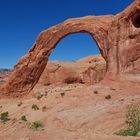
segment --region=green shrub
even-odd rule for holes
[[[34,122],[33,121],[30,127],[31,129],[35,131],[40,130],[43,128],[43,124],[41,122],[37,121]]]
[[[4,123],[10,120],[9,117],[9,112],[7,111],[8,112],[4,112],[0,114],[0,118],[3,123]]]
[[[136,135],[134,131],[131,129],[121,129],[113,134],[116,134],[114,135],[125,136],[135,136]]]
[[[106,97],[105,95],[105,99],[111,99],[111,95],[107,95]]]
[[[35,104],[33,104],[32,107],[33,110],[39,110],[39,107]]]
[[[126,117],[127,118],[126,123],[127,123],[129,128],[133,130],[135,133],[136,135],[140,130],[140,105],[136,105],[132,104],[133,105],[128,106],[128,111]]]
[[[25,122],[27,122],[27,119],[25,115],[23,115],[22,117],[21,115],[21,120]]]
[[[127,128],[125,129],[121,129],[113,134],[124,136],[137,136],[137,135],[140,130],[140,105],[136,104],[132,104],[128,106],[127,115],[126,113],[126,118]]]
[[[42,112],[43,111],[47,109],[47,106],[43,106],[42,108]]]

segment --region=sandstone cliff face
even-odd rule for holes
[[[45,86],[51,85],[70,84],[76,83],[87,84],[92,84],[96,83],[100,81],[104,78],[106,71],[106,64],[105,60],[100,56],[102,55],[98,55],[94,56],[90,56],[82,59],[78,61],[72,62],[61,62],[57,61],[49,62],[48,63],[45,69],[38,82],[37,86]]]
[[[80,32],[86,32],[90,34],[94,39],[97,43],[101,53],[104,58],[106,62],[107,67],[106,78],[108,79],[127,78],[131,77],[130,80],[135,80],[135,77],[137,77],[137,80],[140,80],[140,25],[140,0],[135,0],[135,2],[130,6],[122,12],[114,16],[109,15],[107,16],[89,16],[80,18],[70,19],[67,20],[62,23],[52,27],[45,31],[41,32],[35,43],[31,49],[28,54],[21,58],[21,60],[16,64],[8,82],[3,86],[0,91],[5,94],[12,95],[24,95],[29,93],[34,87],[37,83],[39,79],[47,64],[47,61],[49,56],[61,39],[70,34]]]

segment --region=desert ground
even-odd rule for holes
[[[129,137],[117,136],[112,133],[126,126],[126,116],[127,106],[133,103],[140,102],[140,98],[139,93],[140,90],[139,83],[125,81],[121,81],[117,82],[113,80],[111,81],[105,81],[103,80],[99,83],[89,84],[85,84],[76,82],[67,84],[68,83],[56,83],[56,85],[51,84],[47,85],[42,82],[36,86],[30,95],[22,98],[2,98],[0,101],[0,112],[9,112],[9,120],[5,123],[0,122],[0,139],[3,140],[75,140],[73,139],[82,140],[136,140],[140,138],[136,137]],[[43,127],[41,130],[35,131],[30,128],[30,124],[35,121],[39,121],[43,123]],[[2,73],[3,76],[2,79],[8,79],[8,74],[7,71],[5,75]],[[21,120],[21,116],[26,116],[27,121],[25,122]],[[32,107],[34,103],[39,109],[34,110]],[[88,59],[83,59],[82,61],[88,60],[92,57],[88,57]],[[109,99],[105,99],[109,95],[112,97]],[[98,63],[101,61],[94,61],[92,63]],[[43,79],[39,81],[45,81],[44,77]],[[63,66],[62,61],[61,64]],[[61,62],[54,62],[57,63]]]

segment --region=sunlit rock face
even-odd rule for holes
[[[89,56],[81,59],[77,61],[67,62],[54,61],[48,62],[48,63],[39,80],[36,86],[42,88],[40,87],[52,85],[76,84],[74,83],[82,84],[91,85],[96,83],[100,81],[104,78],[106,71],[106,63],[102,56],[100,55],[95,55],[93,56]]]
[[[133,4],[120,13],[114,16],[110,15],[104,16],[90,16],[72,19],[69,19],[40,33],[32,48],[30,50],[25,56],[21,58],[17,64],[16,64],[8,82],[1,88],[0,92],[6,95],[18,96],[28,94],[34,87],[38,82],[39,79],[47,64],[48,58],[51,53],[55,48],[57,44],[62,39],[66,36],[73,33],[82,32],[86,32],[90,34],[94,39],[97,43],[101,53],[106,62],[106,66],[107,66],[105,79],[114,79],[114,80],[119,78],[123,79],[124,78],[130,80],[140,79],[140,31],[140,0],[136,0]]]

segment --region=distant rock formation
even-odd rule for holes
[[[61,39],[70,34],[80,32],[86,32],[90,34],[94,39],[97,43],[101,53],[106,62],[107,70],[105,79],[111,79],[124,78],[130,80],[137,78],[137,80],[140,80],[140,0],[136,0],[133,4],[126,9],[120,13],[114,16],[110,15],[104,16],[90,16],[78,18],[70,19],[67,20],[62,23],[52,27],[45,31],[41,32],[35,43],[28,53],[23,57],[19,61],[14,68],[9,80],[7,82],[0,90],[0,92],[6,95],[18,96],[28,94],[34,87],[38,82],[39,79],[47,64],[48,58],[49,56]]]
[[[56,61],[48,62],[47,66],[44,71],[40,78],[40,79],[37,84],[37,86],[44,86],[52,85],[71,84],[75,83],[88,84],[92,84],[96,83],[100,81],[104,78],[106,71],[106,63],[102,56],[100,55],[96,55],[94,56],[90,56],[82,59],[78,61],[72,62],[62,62]]]
[[[4,69],[0,68],[0,85],[1,85],[7,81],[11,72],[11,70],[9,69]]]

